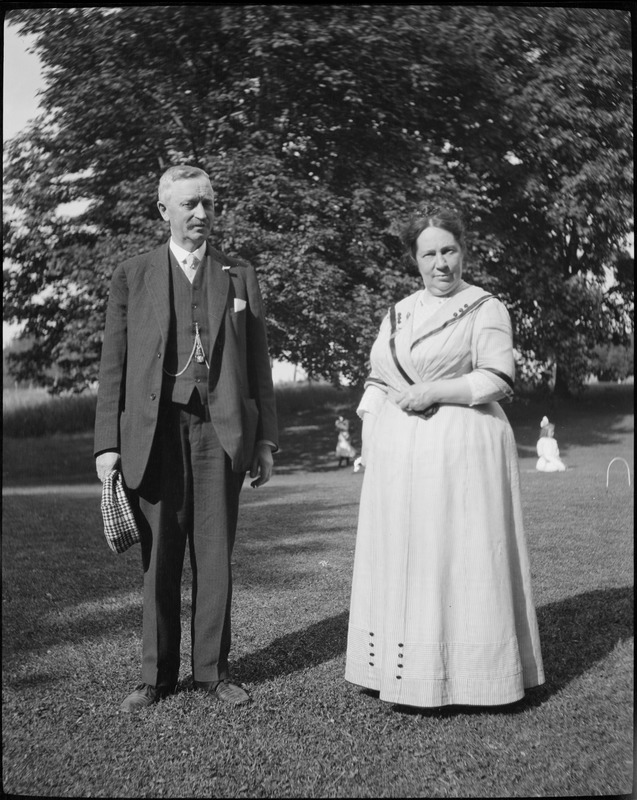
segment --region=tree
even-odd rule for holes
[[[634,336],[631,336],[630,345],[599,345],[595,347],[592,360],[591,371],[600,381],[620,381],[634,375]]]
[[[500,287],[515,314],[518,346],[551,366],[557,365],[557,389],[567,390],[582,384],[595,344],[621,337],[625,342],[634,324],[632,273],[632,260],[625,252],[627,237],[633,226],[631,75],[629,15],[615,10],[547,8],[524,10],[503,9],[503,27],[518,23],[518,37],[502,41],[504,80],[508,87],[507,113],[514,115],[517,140],[512,143],[512,157],[501,173],[497,189],[507,215],[494,215],[490,221],[503,249],[486,267],[500,278]]]
[[[53,361],[58,366],[57,388],[80,388],[95,380],[109,275],[122,256],[142,251],[166,238],[154,205],[157,175],[172,163],[194,163],[209,171],[217,194],[217,245],[252,260],[260,273],[269,317],[272,354],[300,363],[310,374],[363,379],[371,340],[388,305],[420,285],[396,238],[398,226],[413,211],[436,202],[463,209],[476,229],[468,277],[504,295],[513,310],[520,351],[565,361],[563,351],[549,352],[571,318],[542,319],[534,305],[576,291],[567,284],[574,275],[600,275],[602,263],[610,268],[630,219],[626,109],[630,100],[629,29],[625,13],[545,9],[550,25],[535,10],[437,6],[215,5],[194,7],[25,9],[14,13],[11,22],[35,37],[46,80],[42,118],[9,145],[5,168],[8,201],[16,215],[5,224],[6,254],[14,264],[5,292],[8,315],[26,322],[25,333],[37,343],[14,362],[17,377],[38,375]],[[613,37],[613,60],[596,42],[581,92],[572,103],[554,104],[552,87],[580,73],[591,35]],[[614,94],[603,111],[604,154],[589,145],[600,133],[589,113],[612,86]],[[614,183],[617,197],[601,206],[594,194],[598,170]],[[90,204],[80,216],[61,217],[59,205],[84,198]],[[566,130],[576,117],[583,135],[566,160]],[[588,277],[576,290],[597,297]],[[534,337],[525,334],[529,318],[537,322]],[[561,29],[565,22],[578,32],[569,38]],[[593,211],[605,227],[586,222]]]

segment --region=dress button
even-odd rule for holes
[[[372,633],[371,631],[369,634],[370,637],[373,637],[374,635],[373,631]]]
[[[397,674],[396,679],[400,679],[398,680],[402,679],[401,676],[402,675],[398,675]]]
[[[198,384],[199,383],[201,382],[201,379],[197,377],[195,380]]]
[[[402,659],[404,657],[403,654],[404,653],[400,653],[397,655],[399,656],[397,657]]]
[[[399,668],[403,668],[404,665],[399,663],[397,666]]]
[[[403,643],[399,643],[398,646],[399,647],[401,648],[405,646],[404,645]]]
[[[369,662],[370,667],[371,666],[374,666],[374,662]]]
[[[374,652],[370,652],[370,657],[374,657],[375,656]]]

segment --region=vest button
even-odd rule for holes
[[[158,358],[161,358],[161,352],[158,352],[157,355]]]
[[[150,395],[150,399],[154,401],[156,399],[156,395],[155,393],[151,393]]]

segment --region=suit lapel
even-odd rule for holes
[[[170,258],[168,245],[163,245],[150,253],[148,267],[145,276],[145,281],[164,343],[167,343],[170,321]],[[208,310],[210,325],[209,340],[212,344],[216,339],[227,305],[230,286],[230,278],[219,253],[208,246],[204,260],[199,268],[208,270],[207,279],[209,283],[208,299]]]
[[[148,269],[145,274],[145,282],[148,290],[164,344],[167,344],[170,321],[170,259],[168,245],[163,245],[150,253]]]
[[[208,308],[210,324],[209,340],[212,345],[216,341],[217,335],[227,307],[230,285],[229,270],[225,269],[219,254],[208,246],[204,262],[200,267],[208,270],[207,276],[209,289],[208,293]]]

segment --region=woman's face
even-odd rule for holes
[[[439,296],[445,296],[454,290],[460,283],[462,276],[463,253],[453,234],[441,228],[435,227],[426,227],[417,239],[416,261],[425,286],[432,295]]]

